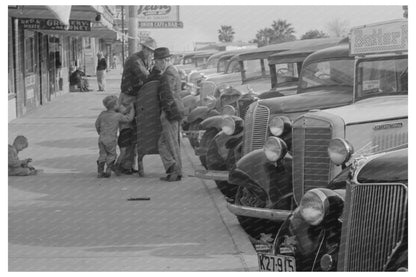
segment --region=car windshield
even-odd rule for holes
[[[227,74],[230,73],[240,72],[241,70],[241,68],[239,62],[236,60],[235,60],[228,62],[227,60],[227,65],[225,73]]]
[[[264,72],[262,72],[261,59],[256,59],[258,60],[244,60],[243,63],[245,74],[245,80],[242,81],[247,81],[253,79],[261,78],[263,77],[270,76],[269,66],[267,64],[267,59],[264,63],[264,67],[263,68]]]
[[[373,97],[381,95],[387,95],[408,94],[408,59],[403,57],[399,58],[393,59],[364,60],[358,63],[356,98],[364,98]]]
[[[296,63],[285,63],[283,64],[276,64],[277,85],[277,87],[279,87],[286,86],[288,82],[297,82],[299,78],[298,68]]]
[[[316,87],[331,86],[353,86],[353,82],[354,60],[350,59],[351,60],[334,60],[324,61],[313,63],[303,67],[302,72],[302,76],[301,89],[307,89]]]
[[[219,58],[213,58],[215,59],[211,59],[207,62],[206,67],[208,69],[213,68],[217,68],[217,64],[219,60]]]

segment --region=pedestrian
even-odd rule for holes
[[[161,108],[161,113],[160,118],[162,127],[162,131],[158,143],[159,153],[161,157],[167,176],[161,178],[161,180],[171,182],[176,181],[180,181],[182,177],[182,165],[180,149],[180,137],[179,133],[180,123],[184,115],[184,107],[180,97],[181,87],[181,80],[178,71],[170,62],[170,52],[168,48],[164,47],[156,48],[154,53],[155,67],[161,71],[161,80],[158,92]]]
[[[102,52],[98,52],[97,57],[98,57],[97,70],[97,75],[98,91],[104,91],[105,89],[105,78],[107,66],[107,64],[106,60],[103,55]]]
[[[86,92],[91,90],[87,87],[89,86],[88,81],[85,77],[85,73],[78,68],[80,67],[72,66],[71,66],[70,70],[71,72],[69,80],[70,84],[70,91],[73,92]]]
[[[140,89],[148,78],[154,49],[156,48],[156,44],[153,39],[149,39],[140,43],[141,47],[140,51],[135,53],[128,57],[124,65],[121,84],[120,104],[126,106],[136,102],[137,94]],[[122,173],[127,174],[131,174],[135,171],[134,166],[134,160],[135,160],[137,140],[133,142],[133,144],[126,147],[126,152],[124,158],[119,163],[119,168]],[[133,122],[120,124],[120,130],[131,129],[131,131],[125,131],[125,134],[132,134],[136,135],[137,127],[134,120]],[[142,175],[142,171],[138,173]]]
[[[114,95],[104,97],[103,104],[107,110],[100,113],[95,123],[96,129],[99,136],[98,144],[99,148],[99,157],[97,161],[97,166],[98,178],[107,177],[107,178],[111,176],[111,171],[114,171],[118,175],[120,175],[114,164],[117,156],[116,150],[117,142],[117,132],[119,128],[119,123],[124,122],[131,122],[134,117],[134,110],[131,104],[125,111],[126,115],[115,111],[119,109],[118,104],[118,97]],[[107,164],[105,172],[104,171],[105,164]]]
[[[37,174],[37,170],[28,164],[32,161],[31,157],[23,160],[18,159],[18,153],[29,146],[28,141],[25,136],[19,135],[15,139],[12,145],[8,144],[8,176],[24,176],[35,175]]]
[[[112,65],[111,68],[113,69],[117,69],[117,57],[115,53],[113,53],[112,61]]]

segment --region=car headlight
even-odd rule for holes
[[[300,202],[299,209],[300,214],[305,221],[311,225],[317,225],[321,223],[324,218],[327,204],[327,197],[321,190],[317,189],[313,189],[306,192],[302,198]]]
[[[276,137],[269,137],[266,141],[263,147],[263,150],[267,159],[270,161],[274,162],[282,158],[286,155],[287,151],[287,147],[286,143],[282,140]]]
[[[340,165],[348,161],[351,157],[351,156],[354,152],[354,150],[352,146],[349,142],[345,140],[340,138],[336,138],[331,140],[328,147],[328,152],[330,159],[334,164],[339,165]]]
[[[235,124],[234,120],[231,116],[227,116],[223,118],[221,128],[222,126],[222,131],[227,135],[232,135],[235,131]]]
[[[236,112],[235,108],[233,106],[229,105],[225,105],[222,109],[222,115],[227,116],[234,116]]]
[[[216,100],[215,98],[211,96],[208,96],[203,99],[202,104],[208,107],[208,109],[212,109],[215,108],[216,104]]]
[[[275,136],[280,136],[284,131],[284,122],[283,118],[279,117],[280,116],[275,116],[270,120],[269,125],[270,132]]]

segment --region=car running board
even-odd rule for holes
[[[228,181],[229,172],[227,171],[206,170],[201,169],[199,170],[195,170],[195,177],[201,178],[202,179],[206,179],[220,181]]]

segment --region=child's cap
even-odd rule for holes
[[[110,96],[106,96],[103,100],[103,105],[108,109],[114,108],[116,105],[118,100],[117,96],[113,95],[108,95]]]

